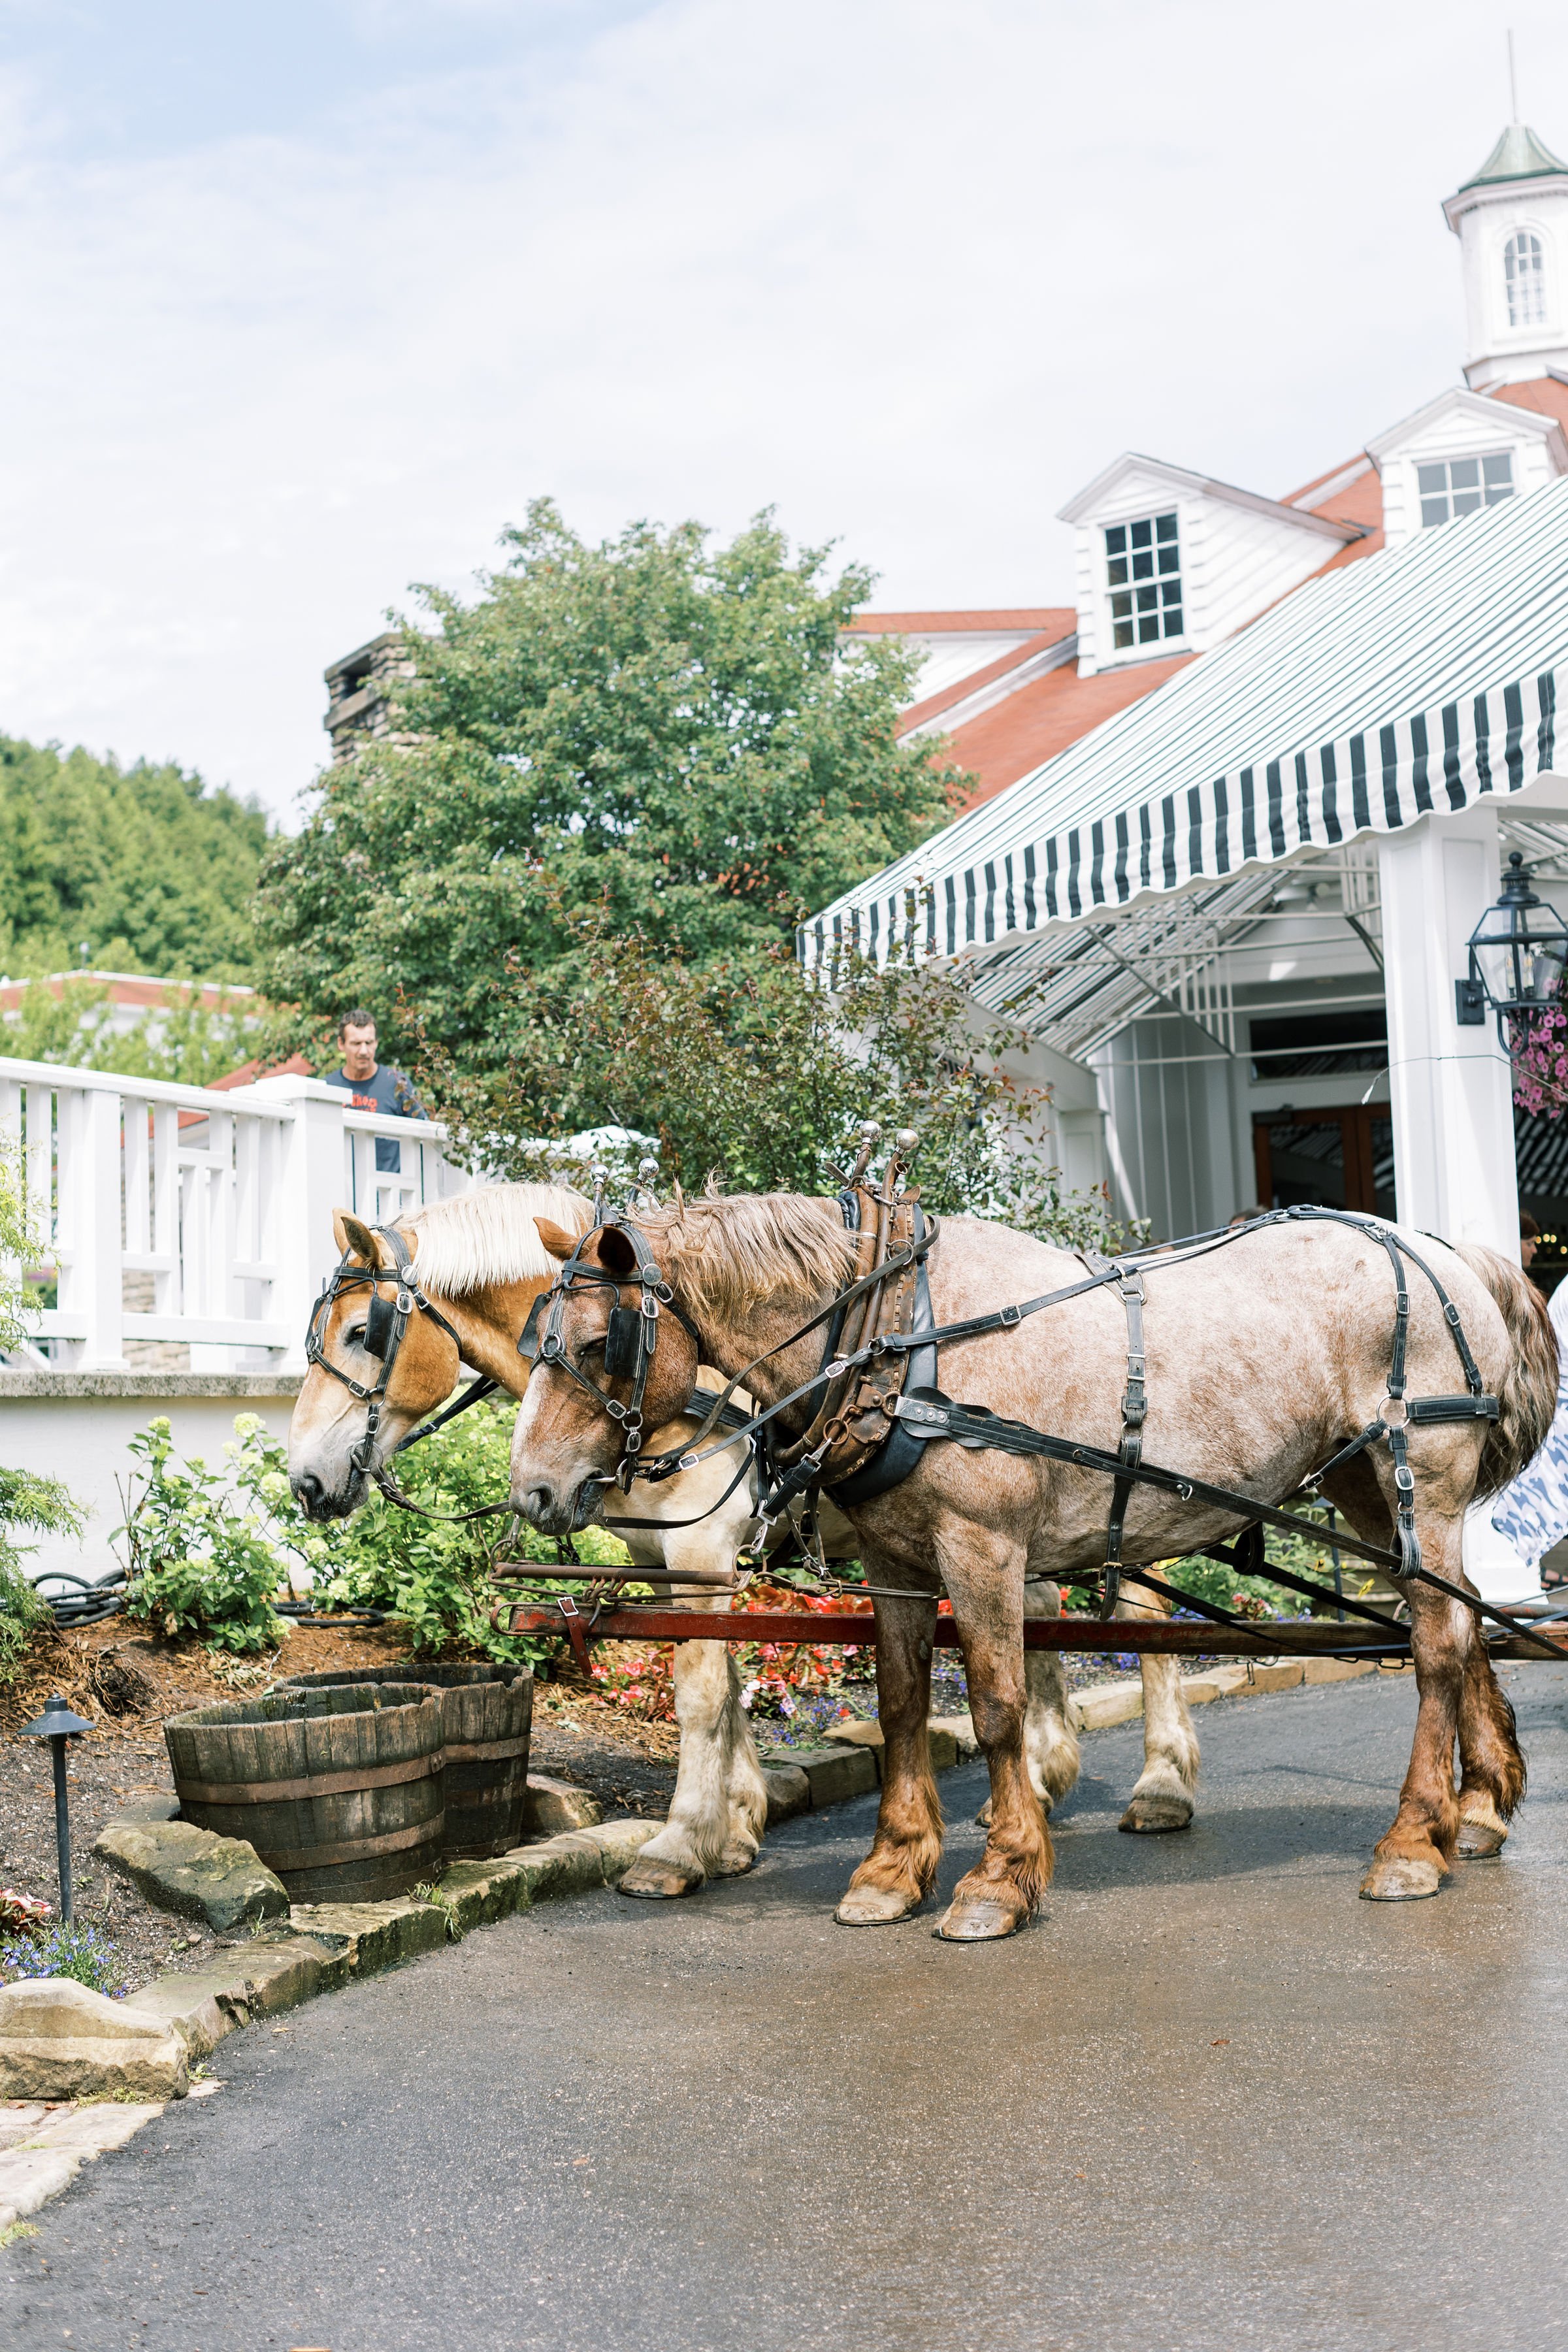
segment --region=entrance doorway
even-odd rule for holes
[[[1254,1142],[1258,1202],[1273,1208],[1309,1204],[1342,1208],[1394,1219],[1395,1212],[1392,1119],[1387,1105],[1354,1105],[1320,1108],[1292,1108],[1254,1116]]]

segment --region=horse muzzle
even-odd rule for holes
[[[314,1472],[305,1472],[290,1477],[290,1489],[306,1520],[315,1524],[350,1517],[364,1496],[366,1480],[357,1466],[350,1469],[343,1485],[330,1490]]]

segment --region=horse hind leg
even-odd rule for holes
[[[1475,1639],[1467,1661],[1459,1709],[1458,1739],[1461,1771],[1458,1853],[1461,1860],[1490,1858],[1500,1854],[1508,1835],[1508,1824],[1524,1793],[1527,1769],[1519,1746],[1513,1707],[1499,1683],[1481,1641]]]
[[[1199,1743],[1182,1689],[1179,1658],[1142,1654],[1139,1661],[1143,1699],[1144,1765],[1119,1825],[1121,1831],[1149,1834],[1183,1831],[1191,1824],[1200,1759]],[[1173,1604],[1161,1595],[1142,1592],[1134,1582],[1132,1590],[1140,1598],[1122,1597],[1115,1612],[1117,1618],[1155,1619],[1168,1616]]]

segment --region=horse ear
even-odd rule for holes
[[[576,1245],[577,1237],[548,1216],[536,1216],[534,1222],[542,1244],[551,1256],[563,1262],[571,1256]]]
[[[370,1266],[378,1263],[379,1254],[375,1239],[369,1227],[356,1216],[345,1210],[338,1209],[333,1213],[333,1234],[342,1257],[358,1259]]]
[[[619,1276],[629,1276],[636,1272],[637,1264],[636,1250],[627,1235],[616,1225],[603,1227],[597,1237],[597,1255],[601,1263],[611,1272]]]

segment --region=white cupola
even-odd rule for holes
[[[1481,170],[1444,204],[1447,224],[1461,241],[1467,320],[1466,380],[1474,392],[1559,372],[1568,374],[1568,167],[1548,150],[1531,129],[1516,121],[1505,130]]]

